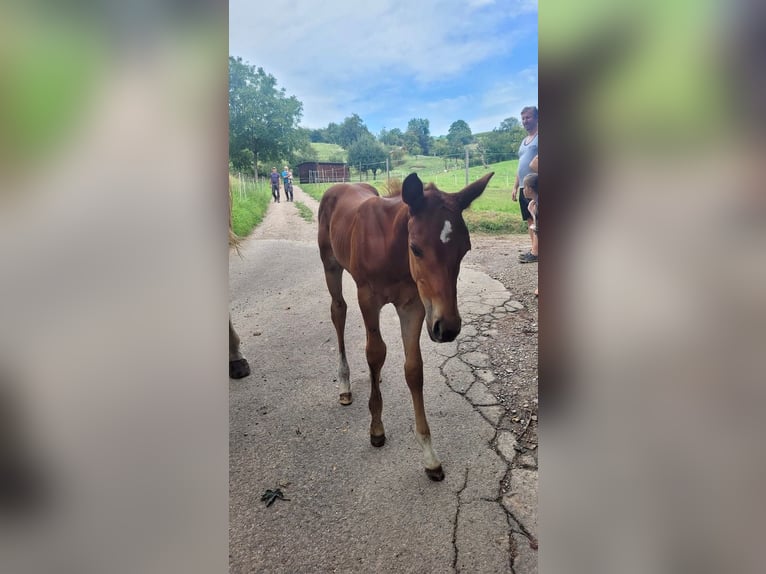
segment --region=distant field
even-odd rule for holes
[[[487,170],[481,166],[469,168],[469,181],[474,181],[490,171],[496,172],[484,192],[472,205],[464,216],[470,230],[491,233],[526,233],[526,224],[521,219],[518,202],[511,201],[511,195],[519,160],[512,160],[489,165]],[[445,173],[443,169],[443,160],[436,158],[409,158],[405,165],[414,169],[396,170],[391,174],[401,178],[414,170],[424,182],[433,182],[442,190],[448,192],[457,192],[465,186],[465,169],[452,170]],[[302,184],[300,188],[319,201],[324,191],[333,184]],[[386,180],[384,171],[375,182],[371,178],[365,181],[384,193]],[[439,162],[442,167],[433,169],[434,162]],[[358,181],[358,176],[352,176],[353,181]]]
[[[330,161],[331,156],[338,156],[343,158],[342,161],[346,161],[347,157],[347,152],[340,146],[336,144],[324,143],[316,143],[312,142],[310,145],[317,153],[318,161]]]

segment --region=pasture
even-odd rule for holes
[[[496,172],[483,194],[463,214],[470,232],[499,233],[526,233],[526,223],[522,221],[518,203],[510,200],[518,164],[518,159],[489,165],[487,169],[481,166],[469,167],[469,182],[478,179],[490,170]],[[407,156],[404,166],[391,171],[391,176],[403,179],[409,173],[415,170],[424,182],[433,182],[441,190],[447,192],[457,192],[465,186],[465,169],[456,169],[445,172],[443,159],[436,157],[419,156],[415,157]],[[322,195],[333,184],[304,184],[300,186],[305,192],[315,199],[320,200]],[[384,195],[386,176],[385,171],[374,180],[365,178],[352,171],[352,181],[365,181],[375,187]]]
[[[317,152],[317,161],[341,161],[345,162],[347,159],[347,151],[339,145],[330,143],[324,143],[312,142],[311,147]]]

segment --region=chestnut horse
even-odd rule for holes
[[[412,397],[416,422],[415,436],[423,451],[426,473],[431,480],[440,481],[445,477],[442,466],[433,448],[423,402],[423,369],[420,340],[424,319],[429,337],[436,342],[454,341],[461,329],[461,319],[457,306],[457,281],[461,260],[471,247],[469,234],[461,213],[483,192],[494,173],[490,173],[456,193],[444,193],[430,183],[425,186],[413,172],[390,197],[381,197],[371,185],[345,183],[334,185],[325,192],[320,203],[318,242],[327,285],[331,296],[331,317],[337,333],[339,357],[340,404],[351,405],[352,399],[344,337],[347,306],[342,294],[342,274],[346,269],[356,282],[359,302],[366,329],[366,356],[370,372],[371,392],[369,402],[371,417],[370,435],[372,446],[379,447],[385,443],[380,386],[380,374],[386,355],[386,346],[379,331],[379,313],[384,304],[393,303],[399,316],[405,353],[405,378]]]

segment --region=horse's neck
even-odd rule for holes
[[[392,225],[393,227],[392,256],[396,258],[401,258],[408,260],[409,245],[408,230],[408,224],[410,215],[408,206],[402,202],[396,210]]]

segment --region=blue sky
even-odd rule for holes
[[[517,117],[524,106],[537,104],[537,0],[377,0],[368,3],[357,0],[272,0],[265,2],[249,0],[229,0],[229,53],[275,76],[280,87],[303,102],[302,127],[321,128],[357,113],[373,133],[378,134],[382,128],[406,130],[408,120],[415,117],[429,119],[431,136],[445,135],[451,123],[462,118],[475,133],[495,129],[506,117]]]

